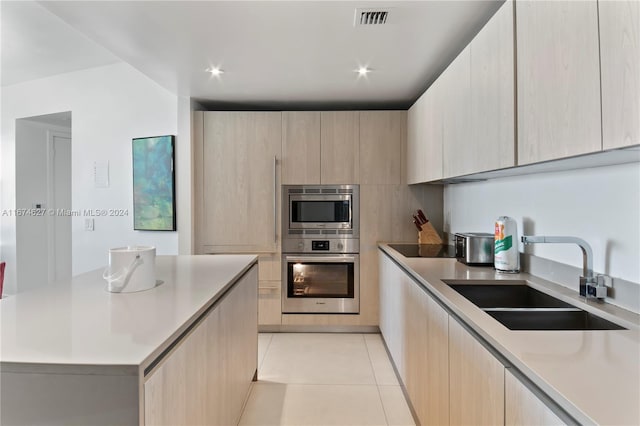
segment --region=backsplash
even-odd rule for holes
[[[621,165],[503,178],[480,182],[446,185],[444,191],[444,230],[450,234],[469,231],[492,232],[495,219],[502,215],[512,216],[517,222],[519,235],[575,236],[584,239],[591,245],[594,255],[594,270],[631,283],[640,287],[640,196],[640,162]],[[577,246],[570,244],[549,244],[529,246],[525,249],[519,242],[519,251],[578,268],[582,267],[582,254]]]

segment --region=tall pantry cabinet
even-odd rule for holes
[[[194,253],[199,254],[232,253],[253,253],[259,255],[259,324],[279,325],[281,321],[280,264],[279,245],[280,176],[281,168],[282,112],[196,111],[193,115],[194,213]]]
[[[202,163],[202,190],[203,214],[199,238],[206,252],[277,252],[277,214],[279,195],[279,171],[278,162],[281,156],[281,112],[244,112],[216,111],[204,113],[204,142],[200,159],[196,156],[195,160]]]

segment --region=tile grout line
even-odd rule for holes
[[[376,387],[381,406],[385,419],[386,425],[389,426],[389,421],[387,413],[382,397],[380,390],[380,386],[378,383],[378,379],[376,375],[376,371],[371,358],[370,349],[364,334],[361,334],[362,338],[364,342],[367,353],[368,358],[370,363],[373,374]]]
[[[264,385],[267,386],[276,385],[283,386],[281,385],[292,386],[322,386],[345,387],[398,387],[395,385],[383,385],[379,386],[375,384],[362,384],[328,383],[300,383],[280,382],[263,381],[259,382],[254,382],[251,384],[258,384],[262,386]]]
[[[264,360],[265,360],[274,336],[273,334],[270,334],[264,353],[261,359],[258,360],[258,367],[257,376],[258,380],[256,381],[259,381],[260,367],[264,364]]]

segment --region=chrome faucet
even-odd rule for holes
[[[524,244],[541,243],[571,243],[576,244],[581,248],[583,255],[583,274],[580,278],[580,282],[579,291],[580,295],[589,298],[605,299],[608,290],[604,284],[604,277],[600,275],[594,277],[593,266],[593,253],[589,244],[584,240],[576,237],[562,236],[522,236],[521,240]]]

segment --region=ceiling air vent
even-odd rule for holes
[[[354,26],[360,26],[381,25],[387,23],[390,11],[387,9],[356,9],[355,13]]]

